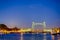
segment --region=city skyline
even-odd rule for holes
[[[21,1],[17,0],[13,1],[15,0],[0,0],[0,24],[6,24],[6,25],[11,27],[12,26],[16,26],[20,28],[21,27],[27,27],[27,28],[32,26],[32,22],[34,21],[35,22],[41,22],[45,21],[48,28],[49,27],[60,27],[60,1],[58,0],[53,1],[55,0],[47,0],[49,1],[43,0],[38,0],[40,1],[36,0],[19,0]]]

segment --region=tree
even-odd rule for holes
[[[8,27],[4,24],[0,24],[0,29],[8,29]]]

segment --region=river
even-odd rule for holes
[[[48,33],[47,34],[39,33],[38,34],[34,33],[36,34],[28,33],[22,35],[18,33],[11,33],[9,34],[0,34],[0,40],[60,40],[60,35],[52,35]]]

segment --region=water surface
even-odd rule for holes
[[[60,40],[60,35],[52,35],[48,33],[46,34],[40,33],[38,34],[34,33],[36,34],[28,33],[22,35],[18,33],[11,33],[9,34],[0,34],[0,40]]]

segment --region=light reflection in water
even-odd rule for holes
[[[52,35],[48,33],[46,34],[41,33],[37,34],[36,33],[34,34],[28,33],[30,34],[22,34],[16,33],[13,33],[9,34],[0,34],[0,40],[60,40],[60,35]]]

